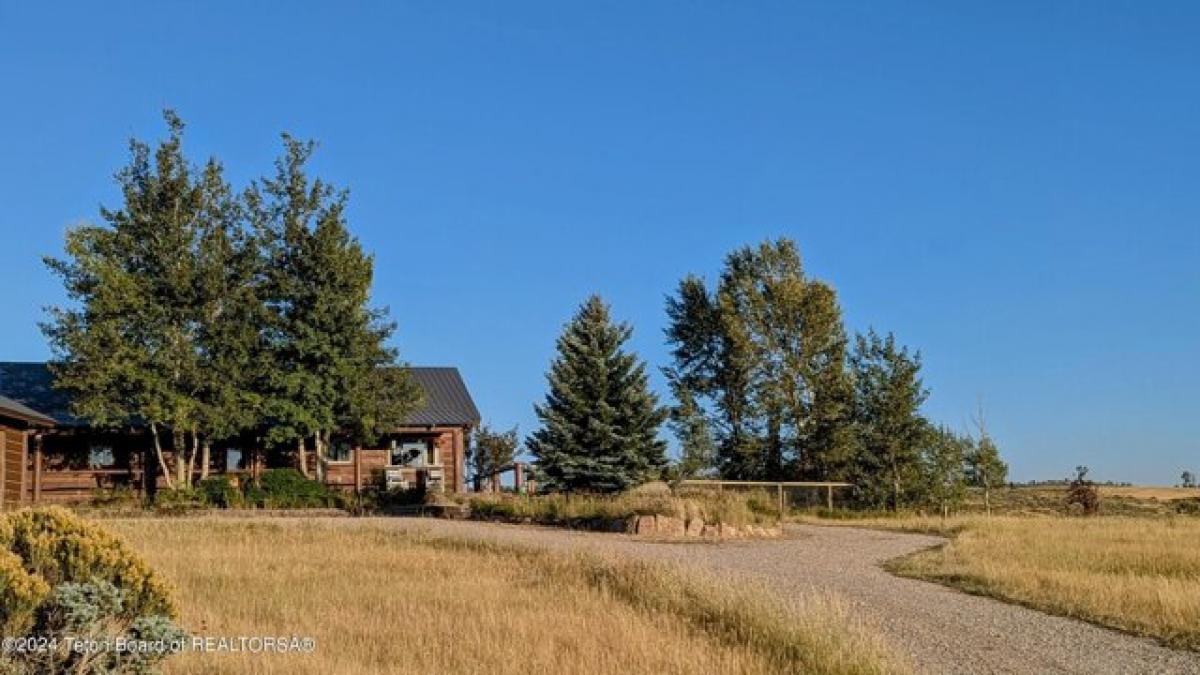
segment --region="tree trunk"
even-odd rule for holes
[[[193,484],[195,475],[195,463],[199,448],[199,437],[197,432],[194,428],[191,432],[191,441],[187,465],[187,483],[190,487]]]
[[[900,502],[900,479],[896,459],[894,453],[890,457],[890,462],[892,470],[893,496],[892,494],[892,511],[898,511]]]
[[[161,444],[158,428],[156,423],[151,423],[150,427],[157,458],[161,472],[166,482],[168,489],[173,489],[174,485],[171,478],[170,472],[167,466]]]
[[[316,435],[315,440],[316,466],[317,481],[324,483],[325,477],[325,459],[327,455],[328,433],[324,430],[319,430]]]
[[[300,471],[305,477],[309,477],[309,473],[307,463],[307,454],[305,440],[302,436],[297,441],[297,459]]]
[[[176,475],[176,485],[181,489],[186,489],[189,485],[186,474],[185,449],[184,435],[181,431],[173,430],[173,446]]]
[[[209,476],[211,460],[211,444],[206,438],[202,445],[201,472],[200,476],[201,480],[207,479]]]

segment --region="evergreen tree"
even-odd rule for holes
[[[1001,459],[998,448],[988,432],[981,408],[975,421],[979,437],[970,447],[965,459],[967,479],[970,485],[982,489],[986,514],[991,516],[990,497],[991,490],[1003,485],[1007,481],[1008,465]]]
[[[881,337],[872,330],[865,335],[858,335],[851,362],[855,388],[855,421],[858,444],[854,473],[855,482],[862,498],[872,505],[887,505],[894,510],[899,508],[913,488],[919,484],[919,465],[921,444],[926,423],[919,411],[928,394],[920,378],[920,355],[897,345],[893,335]]]
[[[607,305],[596,295],[584,302],[557,342],[558,353],[547,376],[550,388],[544,403],[534,407],[542,425],[526,442],[531,453],[538,459],[539,474],[550,490],[611,492],[626,489],[661,473],[666,464],[665,445],[656,435],[667,414],[650,391],[644,363],[622,348],[633,332],[627,324],[613,324]]]

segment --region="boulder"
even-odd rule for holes
[[[659,535],[675,537],[682,537],[686,535],[686,526],[684,521],[680,518],[660,515],[656,517],[656,526]]]
[[[705,524],[702,518],[692,518],[687,522],[686,531],[686,536],[691,537],[698,537],[702,536],[705,529]]]
[[[657,533],[656,517],[652,515],[643,515],[636,517],[633,533],[641,536],[652,535]]]
[[[703,528],[701,536],[704,538],[718,538],[720,534],[719,526],[706,524]]]
[[[672,495],[672,491],[670,485],[662,481],[651,481],[630,489],[628,494],[648,496],[663,496],[668,497]]]

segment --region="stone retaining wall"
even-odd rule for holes
[[[726,539],[780,537],[781,531],[780,526],[754,525],[747,525],[740,527],[724,524],[708,524],[699,518],[685,519],[660,515],[643,515],[629,518],[627,531],[637,536],[677,538]]]

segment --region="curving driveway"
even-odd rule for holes
[[[716,545],[641,541],[625,535],[576,532],[554,529],[462,521],[392,519],[397,527],[424,530],[433,534],[487,539],[565,550],[585,550],[662,560],[756,583],[789,604],[811,593],[834,593],[845,599],[898,650],[908,654],[920,673],[1200,673],[1200,653],[1169,649],[1149,640],[982,597],[969,595],[935,584],[892,576],[879,567],[880,562],[942,542],[937,537],[841,527],[789,526],[785,539],[745,541]]]

